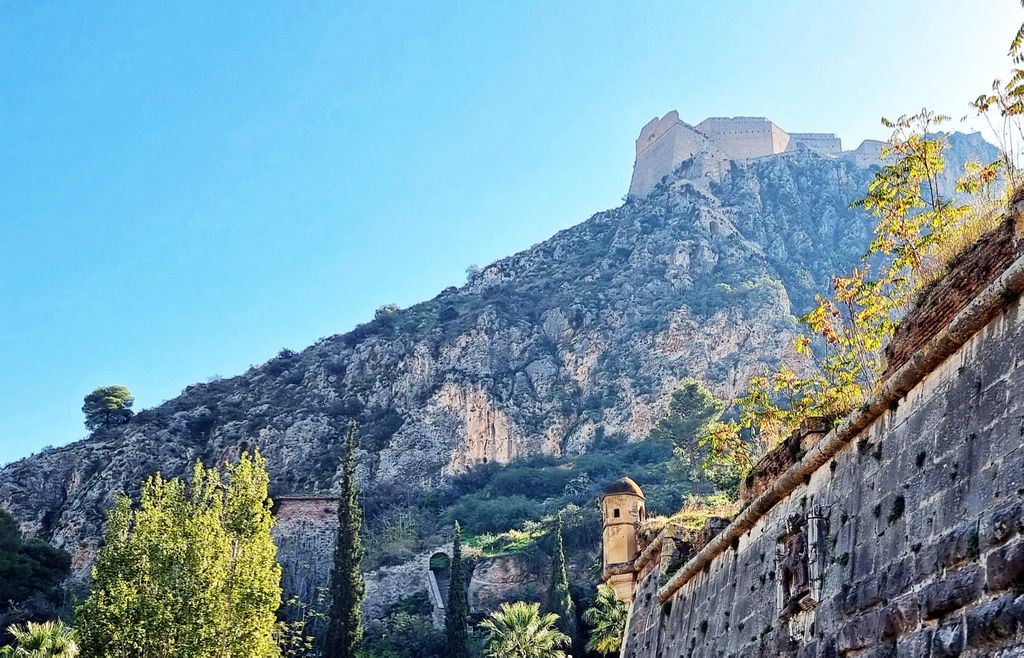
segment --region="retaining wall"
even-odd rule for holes
[[[749,505],[761,515],[751,524],[729,526],[709,560],[694,555],[675,575],[664,572],[672,566],[642,553],[643,573],[631,611],[622,656],[642,658],[685,656],[822,656],[1024,656],[1024,318],[1020,306],[1022,260],[1017,260],[982,296],[988,299],[983,323],[959,342],[956,331],[935,327],[936,339],[920,348],[900,372],[937,360],[936,345],[958,344],[907,388],[890,395],[891,402],[842,445],[835,440],[843,425],[820,439],[803,460],[820,458],[823,446],[841,446],[773,504],[770,489]],[[979,311],[981,296],[959,314],[950,327],[973,327],[968,316]],[[779,479],[800,471],[798,462]]]

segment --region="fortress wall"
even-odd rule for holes
[[[306,497],[296,496],[278,498],[275,516],[276,522],[273,533],[278,550],[279,561],[282,565],[282,586],[287,598],[297,597],[306,604],[313,605],[321,594],[321,588],[329,587],[330,573],[337,528],[337,497]]]
[[[772,141],[772,153],[776,154],[784,152],[790,147],[791,141],[791,136],[772,122],[769,122],[771,127]]]
[[[858,165],[862,166],[881,165],[881,154],[884,146],[884,142],[877,140],[864,140],[855,150],[844,152],[843,156],[852,160]]]
[[[831,133],[788,133],[765,117],[709,117],[695,127],[680,121],[678,111],[672,111],[660,118],[654,118],[643,127],[636,141],[636,158],[629,191],[631,197],[647,196],[666,175],[671,174],[680,163],[704,149],[732,160],[751,160],[795,150],[804,145],[829,154],[841,154],[841,140]],[[870,158],[870,154],[860,155],[859,150],[850,156],[859,163],[866,158]]]
[[[785,140],[782,135],[786,134],[770,121],[762,117],[713,117],[705,120],[695,127],[708,136],[730,159],[743,160],[755,158],[780,152],[786,149],[776,150]]]
[[[832,133],[790,133],[791,141],[791,146],[800,143],[825,153],[837,155],[842,152],[841,140]]]
[[[655,141],[662,137],[673,127],[680,122],[679,116],[677,111],[674,110],[669,112],[660,119],[655,118],[648,122],[642,129],[636,141],[636,154],[638,158],[641,153],[653,145]]]
[[[895,407],[882,414],[757,521],[755,525],[661,605],[656,598],[664,567],[660,562],[638,585],[622,656],[633,658],[740,656],[826,657],[853,656],[1024,656],[1024,352],[1024,319],[1019,298],[1003,298],[1004,309],[910,390]]]
[[[701,147],[702,139],[693,129],[677,119],[675,123],[667,128],[659,124],[650,134],[659,134],[657,138],[645,145],[642,151],[638,151],[628,195],[640,197],[648,195],[662,179],[673,171],[678,164],[694,155]]]
[[[307,605],[321,610],[326,602],[325,596],[330,583],[337,529],[337,498],[324,496],[285,496],[277,499],[276,522],[273,534],[278,550],[278,559],[282,567],[282,586],[285,601],[295,597]],[[390,607],[405,597],[421,591],[426,592],[429,586],[428,576],[430,556],[439,551],[451,552],[450,546],[444,546],[416,556],[403,564],[379,569],[365,575],[367,587],[363,608],[365,616],[369,619],[381,618]]]

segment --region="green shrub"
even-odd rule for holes
[[[539,503],[524,496],[514,496],[487,498],[480,494],[470,494],[463,497],[446,512],[447,523],[452,523],[457,520],[466,528],[468,533],[478,534],[485,533],[500,533],[517,527],[527,521],[540,518],[543,509]]]
[[[549,467],[540,469],[527,466],[516,466],[504,469],[493,477],[489,485],[489,490],[496,496],[510,496],[519,495],[537,499],[542,499],[561,494],[572,475],[571,470]]]
[[[444,654],[445,637],[443,632],[434,628],[429,615],[412,613],[403,610],[399,610],[383,621],[375,621],[367,625],[364,637],[364,645],[359,655],[368,658],[433,658]]]

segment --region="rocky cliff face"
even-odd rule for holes
[[[0,504],[18,517],[26,529],[72,551],[80,568],[89,563],[100,537],[103,515],[119,492],[134,492],[142,478],[159,470],[169,476],[183,475],[194,460],[216,461],[256,447],[267,456],[275,494],[325,493],[335,486],[345,425],[355,419],[363,431],[358,470],[364,486],[415,491],[478,464],[538,454],[557,455],[585,451],[599,431],[641,439],[664,411],[669,393],[688,375],[705,380],[722,396],[733,396],[755,372],[787,352],[798,314],[807,310],[814,294],[825,289],[830,273],[847,269],[861,253],[870,233],[870,222],[848,205],[865,191],[872,170],[847,161],[801,152],[745,164],[687,162],[649,196],[602,213],[532,248],[486,267],[461,288],[449,288],[430,301],[380,317],[345,334],[329,337],[298,353],[285,352],[239,376],[187,387],[178,398],[138,414],[129,424],[0,468]],[[702,175],[710,165],[723,173],[712,179]]]

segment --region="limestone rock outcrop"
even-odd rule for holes
[[[430,300],[322,340],[298,353],[286,351],[238,376],[189,386],[177,398],[137,414],[129,423],[7,465],[0,469],[0,505],[18,517],[24,529],[72,552],[79,574],[84,575],[100,540],[105,512],[120,492],[136,493],[141,479],[159,470],[166,476],[186,475],[195,459],[214,463],[255,447],[267,457],[274,495],[327,493],[336,488],[346,425],[356,419],[361,429],[358,477],[365,488],[417,492],[483,462],[504,462],[528,455],[585,452],[598,431],[642,439],[666,408],[669,395],[685,377],[700,377],[722,396],[734,396],[751,376],[789,351],[798,315],[808,310],[814,294],[825,289],[831,273],[847,269],[864,250],[871,224],[848,204],[863,194],[873,171],[854,162],[806,151],[744,164],[730,162],[719,177],[706,178],[700,157],[686,161],[649,195],[601,213],[529,249],[485,267],[461,288],[449,288]]]

